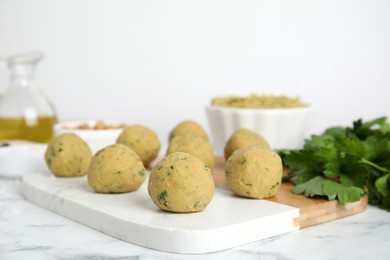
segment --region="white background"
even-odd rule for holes
[[[66,1],[50,0],[25,1],[19,0],[0,0],[0,57],[32,50],[42,50],[46,56],[37,69],[37,80],[41,88],[55,104],[60,120],[85,118],[116,119],[132,124],[141,123],[155,130],[165,143],[169,131],[180,121],[188,118],[196,120],[208,128],[204,108],[212,97],[239,94],[282,94],[297,96],[316,107],[317,115],[313,127],[313,133],[335,125],[346,125],[359,118],[369,119],[390,114],[390,0],[347,1],[281,0],[260,1],[228,0],[167,1],[155,0],[124,1],[104,0],[87,1],[75,0]],[[6,88],[7,76],[4,70],[0,72],[0,93]]]

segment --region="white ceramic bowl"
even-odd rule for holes
[[[44,160],[44,155],[46,148],[46,144],[40,144],[21,141],[19,142],[14,141],[10,141],[10,146],[0,147],[0,177],[11,178],[16,178],[26,173],[47,172],[47,167]]]
[[[61,122],[57,123],[54,127],[55,135],[57,136],[61,134],[71,132],[76,134],[86,142],[90,147],[93,153],[95,153],[101,149],[107,146],[115,143],[118,137],[123,130],[123,128],[97,129],[92,129],[100,120],[78,120],[76,121],[69,121]],[[105,124],[114,126],[118,126],[123,125],[123,123],[115,121],[104,121]],[[78,129],[78,126],[87,124],[91,129]]]
[[[272,149],[298,149],[302,147],[305,139],[310,133],[310,128],[313,117],[313,111],[312,107],[308,106],[296,108],[279,108],[267,109],[239,108],[216,106],[207,106],[206,111],[212,137],[217,155],[223,155],[226,142],[235,131],[240,128],[248,128],[258,133],[268,141]]]

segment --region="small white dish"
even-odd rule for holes
[[[111,128],[103,129],[95,129],[96,124],[101,123],[101,120],[77,120],[75,121],[66,121],[57,123],[54,127],[54,131],[56,136],[66,133],[72,132],[76,134],[86,142],[94,153],[107,146],[116,143],[116,140],[125,127],[123,123],[115,121],[104,121],[104,124],[108,126],[112,126]],[[81,129],[80,126],[87,126],[87,129]]]
[[[310,128],[312,123],[314,112],[313,108],[309,106],[290,108],[272,108],[268,109],[260,108],[239,108],[216,106],[207,106],[206,111],[211,133],[217,154],[223,155],[224,148],[226,143],[232,134],[239,128],[248,128],[258,133],[266,139],[270,145],[272,149],[276,150],[281,149],[298,149],[302,147],[304,143],[304,139],[310,134]]]
[[[7,178],[16,178],[21,176],[26,173],[47,171],[47,167],[44,160],[44,155],[47,145],[45,144],[28,143],[20,142],[10,142],[9,146],[0,147],[0,176]]]

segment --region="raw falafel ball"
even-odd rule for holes
[[[254,145],[235,151],[228,159],[225,166],[225,172],[228,184],[232,191],[239,196],[258,199],[268,198],[274,196],[279,190],[282,180],[283,165],[280,156],[275,152],[260,145]]]
[[[158,137],[156,133],[152,130],[148,128],[141,125],[134,125],[128,127],[124,129],[117,139],[116,143],[118,143],[126,145],[136,152],[141,159],[146,168],[158,155],[160,148],[160,142]]]
[[[185,120],[174,127],[171,131],[169,135],[169,141],[176,136],[183,135],[195,135],[200,137],[208,141],[209,141],[209,138],[207,133],[201,125],[194,121],[190,120]]]
[[[148,191],[149,195],[156,206],[163,210],[173,212],[195,212],[202,211],[210,202],[214,194],[214,182],[209,167],[199,159],[187,153],[177,152],[167,156],[155,165],[151,172],[148,185]]]
[[[49,143],[45,152],[45,161],[50,170],[55,176],[62,177],[69,177],[82,176],[86,174],[90,162],[92,157],[92,153],[90,147],[77,135],[73,133],[66,133],[56,137]]]
[[[146,177],[146,172],[143,163],[137,154],[131,149],[125,145],[121,144],[112,144],[98,151],[93,157],[87,175],[89,184],[93,189],[95,191],[99,193],[121,193],[130,192],[138,189],[144,181]]]
[[[212,170],[214,167],[215,161],[214,150],[212,145],[207,141],[203,138],[193,135],[179,135],[172,138],[169,144],[166,154],[167,155],[171,154],[175,152],[184,152],[192,155],[198,158],[204,162]]]
[[[227,142],[224,150],[225,160],[229,160],[228,159],[234,151],[239,149],[253,145],[259,144],[266,148],[270,149],[270,146],[266,140],[259,134],[251,130],[244,128],[240,128],[233,133]]]

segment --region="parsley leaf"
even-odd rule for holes
[[[365,122],[361,119],[353,122],[351,127],[334,127],[326,129],[323,134],[310,136],[312,137],[306,140],[302,150],[286,150],[280,151],[284,166],[292,169],[283,180],[291,181],[296,185],[292,193],[302,194],[308,197],[323,196],[330,200],[336,199],[343,203],[357,201],[368,191],[369,204],[378,205],[390,211],[390,124],[385,116]]]
[[[390,174],[388,174],[386,175],[381,177],[376,180],[375,184],[376,188],[378,191],[382,196],[388,196],[386,195],[390,194]]]
[[[364,189],[353,186],[344,186],[343,184],[336,182],[328,180],[325,180],[323,187],[323,193],[327,196],[329,200],[337,199],[343,204],[351,202],[357,201],[361,198],[364,193]]]
[[[298,194],[302,194],[307,197],[322,196],[326,196],[329,200],[333,200],[337,198],[340,202],[344,204],[346,203],[358,201],[364,193],[364,189],[352,186],[347,187],[337,182],[331,181],[319,176],[317,176],[304,183],[298,185],[293,188],[293,193]]]
[[[300,184],[294,187],[293,192],[295,194],[303,194],[307,197],[322,196],[324,195],[323,190],[323,186],[325,182],[325,178],[318,176],[316,176],[308,181]]]

